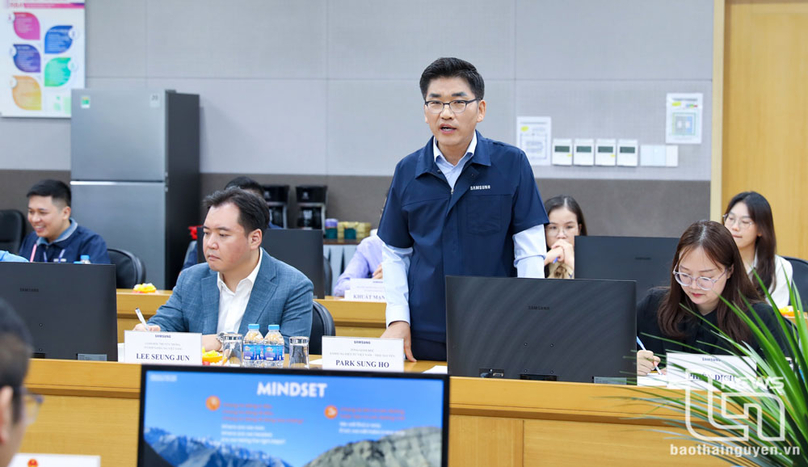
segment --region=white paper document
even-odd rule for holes
[[[668,93],[666,101],[666,144],[702,144],[703,93],[691,93],[687,94],[675,93]]]
[[[522,116],[517,118],[517,132],[516,136],[517,146],[524,151],[531,165],[536,166],[551,165],[551,117],[528,117]]]

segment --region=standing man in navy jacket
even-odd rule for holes
[[[403,339],[407,359],[446,360],[446,342],[445,275],[543,277],[543,265],[546,248],[543,226],[548,220],[527,158],[519,148],[481,137],[475,126],[485,118],[484,81],[473,65],[457,58],[440,58],[428,66],[421,76],[420,87],[424,100],[424,117],[434,136],[423,148],[405,157],[397,165],[378,233],[384,243],[382,264],[387,304],[386,314],[387,328],[382,337]]]
[[[81,255],[88,255],[92,263],[111,264],[106,243],[98,234],[78,224],[71,216],[71,189],[64,183],[57,180],[42,180],[34,185],[27,194],[28,200],[28,221],[35,230],[23,239],[19,255],[33,262],[61,262],[72,263],[80,260]]]

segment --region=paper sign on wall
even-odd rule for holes
[[[524,151],[531,165],[534,166],[551,165],[551,117],[517,117],[517,134],[516,136],[517,146]]]
[[[135,331],[125,331],[125,362],[132,363],[164,364],[179,365],[202,365],[202,334],[198,333],[141,332]]]
[[[701,144],[702,140],[703,94],[699,93],[682,94],[676,93],[668,93],[666,101],[666,143],[671,144]]]
[[[8,0],[0,2],[0,35],[0,43],[4,57],[0,62],[0,111],[3,117],[58,117],[69,118],[71,114],[71,89],[85,87],[85,19],[84,0]]]
[[[345,300],[362,301],[385,302],[384,280],[376,279],[365,279],[351,278],[349,283],[350,287],[345,293]]]
[[[403,339],[364,338],[344,337],[332,337],[322,336],[322,369],[327,370],[341,370],[399,372],[404,372],[404,362]]]
[[[9,467],[101,467],[101,460],[100,456],[59,455],[46,454],[18,453],[12,460]]]

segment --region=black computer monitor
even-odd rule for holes
[[[575,240],[575,277],[583,279],[607,279],[636,281],[637,299],[642,300],[653,287],[670,286],[672,262],[679,239],[675,238],[651,237],[577,236]]]
[[[8,302],[23,319],[32,335],[35,347],[33,356],[41,358],[117,361],[117,331],[116,278],[115,265],[85,264],[16,263],[0,262],[0,296]]]
[[[323,247],[323,234],[321,230],[283,229],[268,229],[264,231],[262,246],[271,256],[301,271],[313,284],[315,298],[325,298],[325,263]],[[204,234],[203,227],[197,227],[197,263],[202,263],[206,262],[202,245]]]
[[[449,377],[445,375],[428,375],[413,373],[367,373],[334,371],[272,370],[240,368],[142,366],[138,453],[138,467],[191,465],[200,467],[262,465],[302,467],[318,458],[320,465],[418,465],[439,467],[447,465]]]
[[[636,308],[634,283],[626,281],[473,277],[446,276],[448,372],[451,376],[487,377],[592,383],[626,384],[636,372],[635,352],[636,346]]]

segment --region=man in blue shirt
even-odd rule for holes
[[[98,234],[78,224],[71,216],[71,190],[65,183],[57,180],[42,180],[34,185],[27,194],[28,200],[28,220],[35,231],[25,237],[20,248],[20,255],[32,262],[61,262],[72,263],[80,260],[81,255],[88,255],[92,263],[111,264],[106,243]]]
[[[4,250],[0,250],[0,262],[28,262],[25,258],[12,254],[9,252]]]
[[[420,87],[424,100],[424,117],[434,136],[423,148],[407,156],[397,165],[379,229],[379,236],[384,243],[382,264],[387,306],[386,313],[387,329],[382,337],[403,339],[407,359],[446,360],[446,341],[445,276],[452,275],[543,277],[543,264],[546,248],[543,226],[548,221],[527,157],[518,148],[482,137],[475,128],[485,118],[484,81],[473,65],[457,58],[441,58],[429,65],[421,76]]]

